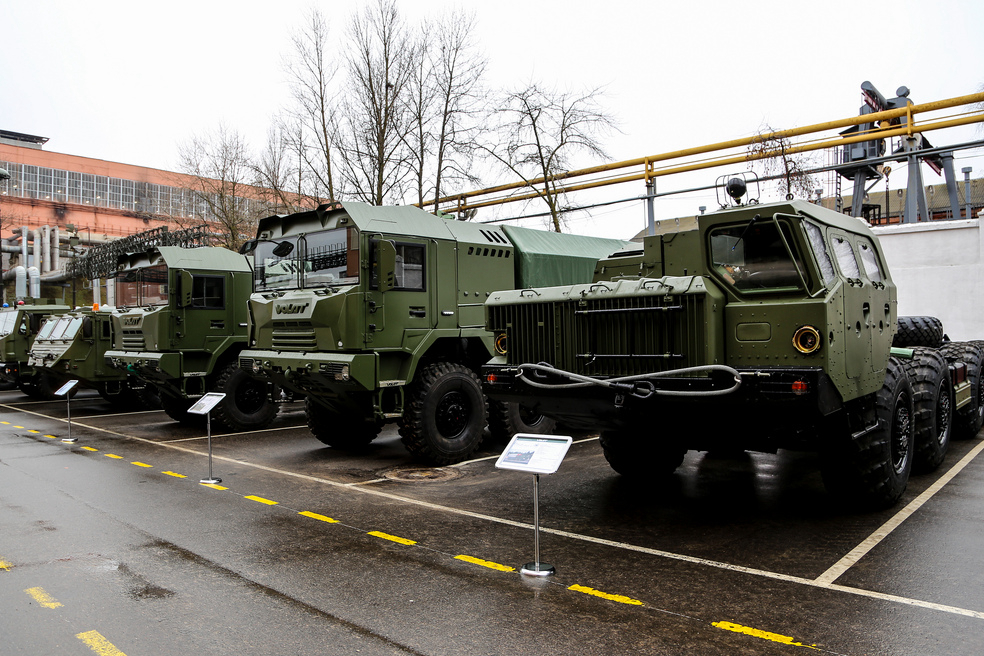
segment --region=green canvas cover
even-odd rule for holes
[[[627,246],[629,242],[624,240],[576,235],[502,225],[502,229],[515,246],[516,288],[532,288],[556,286],[591,282],[597,261]]]

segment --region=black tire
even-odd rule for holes
[[[252,378],[242,371],[236,362],[230,362],[221,371],[211,387],[211,391],[224,393],[228,396],[212,409],[212,421],[217,422],[231,431],[238,432],[262,429],[268,427],[278,413],[278,405],[269,399],[269,385],[262,381]]]
[[[322,405],[310,397],[305,397],[305,412],[309,428],[314,436],[322,443],[337,449],[353,451],[363,449],[371,443],[378,435],[381,429],[381,424],[373,420],[367,421],[360,413],[352,412],[340,412]]]
[[[928,473],[938,468],[945,458],[954,427],[954,394],[947,361],[938,350],[915,346],[913,358],[900,360],[906,370],[912,389],[914,412],[914,438],[913,473]]]
[[[205,417],[188,413],[188,410],[193,404],[195,400],[182,398],[163,392],[159,396],[162,409],[172,420],[185,424],[195,424],[200,421],[205,422]]]
[[[601,433],[599,441],[605,457],[612,469],[623,476],[635,478],[650,477],[663,477],[669,475],[679,467],[688,450],[680,445],[660,443],[650,438],[641,438],[637,432],[617,431],[606,431]]]
[[[939,348],[943,342],[943,324],[937,317],[923,316],[906,316],[898,318],[898,331],[893,340],[892,347],[914,347],[918,346],[932,348]]]
[[[98,384],[97,391],[102,398],[116,408],[126,407],[131,401],[126,395],[126,386],[124,382],[104,382]]]
[[[979,345],[984,342],[949,342],[940,347],[940,352],[949,363],[963,362],[967,367],[967,378],[971,385],[971,402],[956,411],[954,426],[954,439],[971,439],[977,436],[984,424],[984,352]]]
[[[21,379],[17,385],[23,393],[35,400],[53,400],[56,398],[54,392],[61,386],[56,386],[55,382],[47,371],[42,370],[37,372],[27,380]]]
[[[506,442],[517,433],[548,434],[553,433],[556,428],[556,421],[543,415],[536,413],[521,405],[516,403],[496,401],[489,401],[489,429],[494,441]]]
[[[823,481],[828,491],[839,498],[872,509],[888,508],[899,500],[907,485],[913,461],[913,406],[912,389],[902,364],[894,357],[890,357],[883,386],[874,396],[877,425],[855,438],[848,434],[842,436],[823,453]]]
[[[160,395],[156,387],[152,384],[142,382],[131,377],[126,381],[125,396],[132,407],[147,410],[156,410],[162,408]]]
[[[408,390],[399,432],[403,443],[411,454],[434,465],[450,465],[465,460],[478,448],[482,440],[487,419],[487,406],[478,377],[468,367],[456,363],[438,362],[419,370]]]

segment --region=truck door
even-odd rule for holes
[[[412,350],[428,331],[435,327],[437,318],[432,301],[428,282],[430,245],[427,240],[402,237],[395,239],[386,239],[379,237],[370,240],[371,279],[366,296],[366,345],[372,348],[403,348]]]
[[[846,372],[849,379],[857,380],[871,370],[871,311],[870,301],[855,253],[853,241],[847,234],[831,232],[831,244],[839,267],[846,280],[843,290],[843,312],[845,331],[844,344]]]

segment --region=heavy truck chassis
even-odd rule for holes
[[[911,471],[931,471],[942,463],[951,437],[973,438],[984,422],[984,387],[981,380],[982,354],[979,343],[945,343],[941,323],[932,317],[896,317],[896,291],[876,238],[863,222],[799,200],[775,204],[742,204],[739,192],[729,208],[699,217],[660,222],[656,235],[599,261],[593,284],[498,291],[486,302],[487,327],[495,336],[496,356],[481,369],[484,388],[491,400],[523,402],[528,408],[574,428],[599,431],[605,457],[616,472],[631,476],[666,475],[677,468],[688,450],[774,452],[782,448],[819,453],[825,485],[832,493],[872,508],[890,505],[902,495]]]

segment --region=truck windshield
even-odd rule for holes
[[[80,316],[68,316],[67,315],[58,318],[54,323],[54,325],[50,332],[45,335],[45,339],[52,340],[73,339],[81,326],[84,318]],[[47,321],[42,331],[53,322]],[[42,334],[40,331],[37,339],[42,339]]]
[[[353,285],[359,282],[359,241],[357,229],[352,228],[337,228],[274,241],[259,241],[254,251],[254,291],[319,287],[331,285]],[[275,250],[284,255],[274,254]]]
[[[116,277],[116,305],[127,307],[167,305],[168,301],[168,271],[166,266],[162,265],[121,272]]]
[[[782,237],[777,228],[775,220],[759,220],[753,223],[715,229],[710,235],[711,255],[715,271],[729,284],[742,291],[796,289],[802,287],[797,268],[798,262],[794,262],[785,244],[792,246],[794,242],[787,224],[781,221]]]
[[[42,326],[36,338],[38,340],[43,341],[50,338],[51,335],[59,323],[60,317],[53,316],[48,318]]]
[[[17,324],[17,320],[19,313],[17,310],[8,310],[0,313],[0,337],[9,335],[14,332]]]

